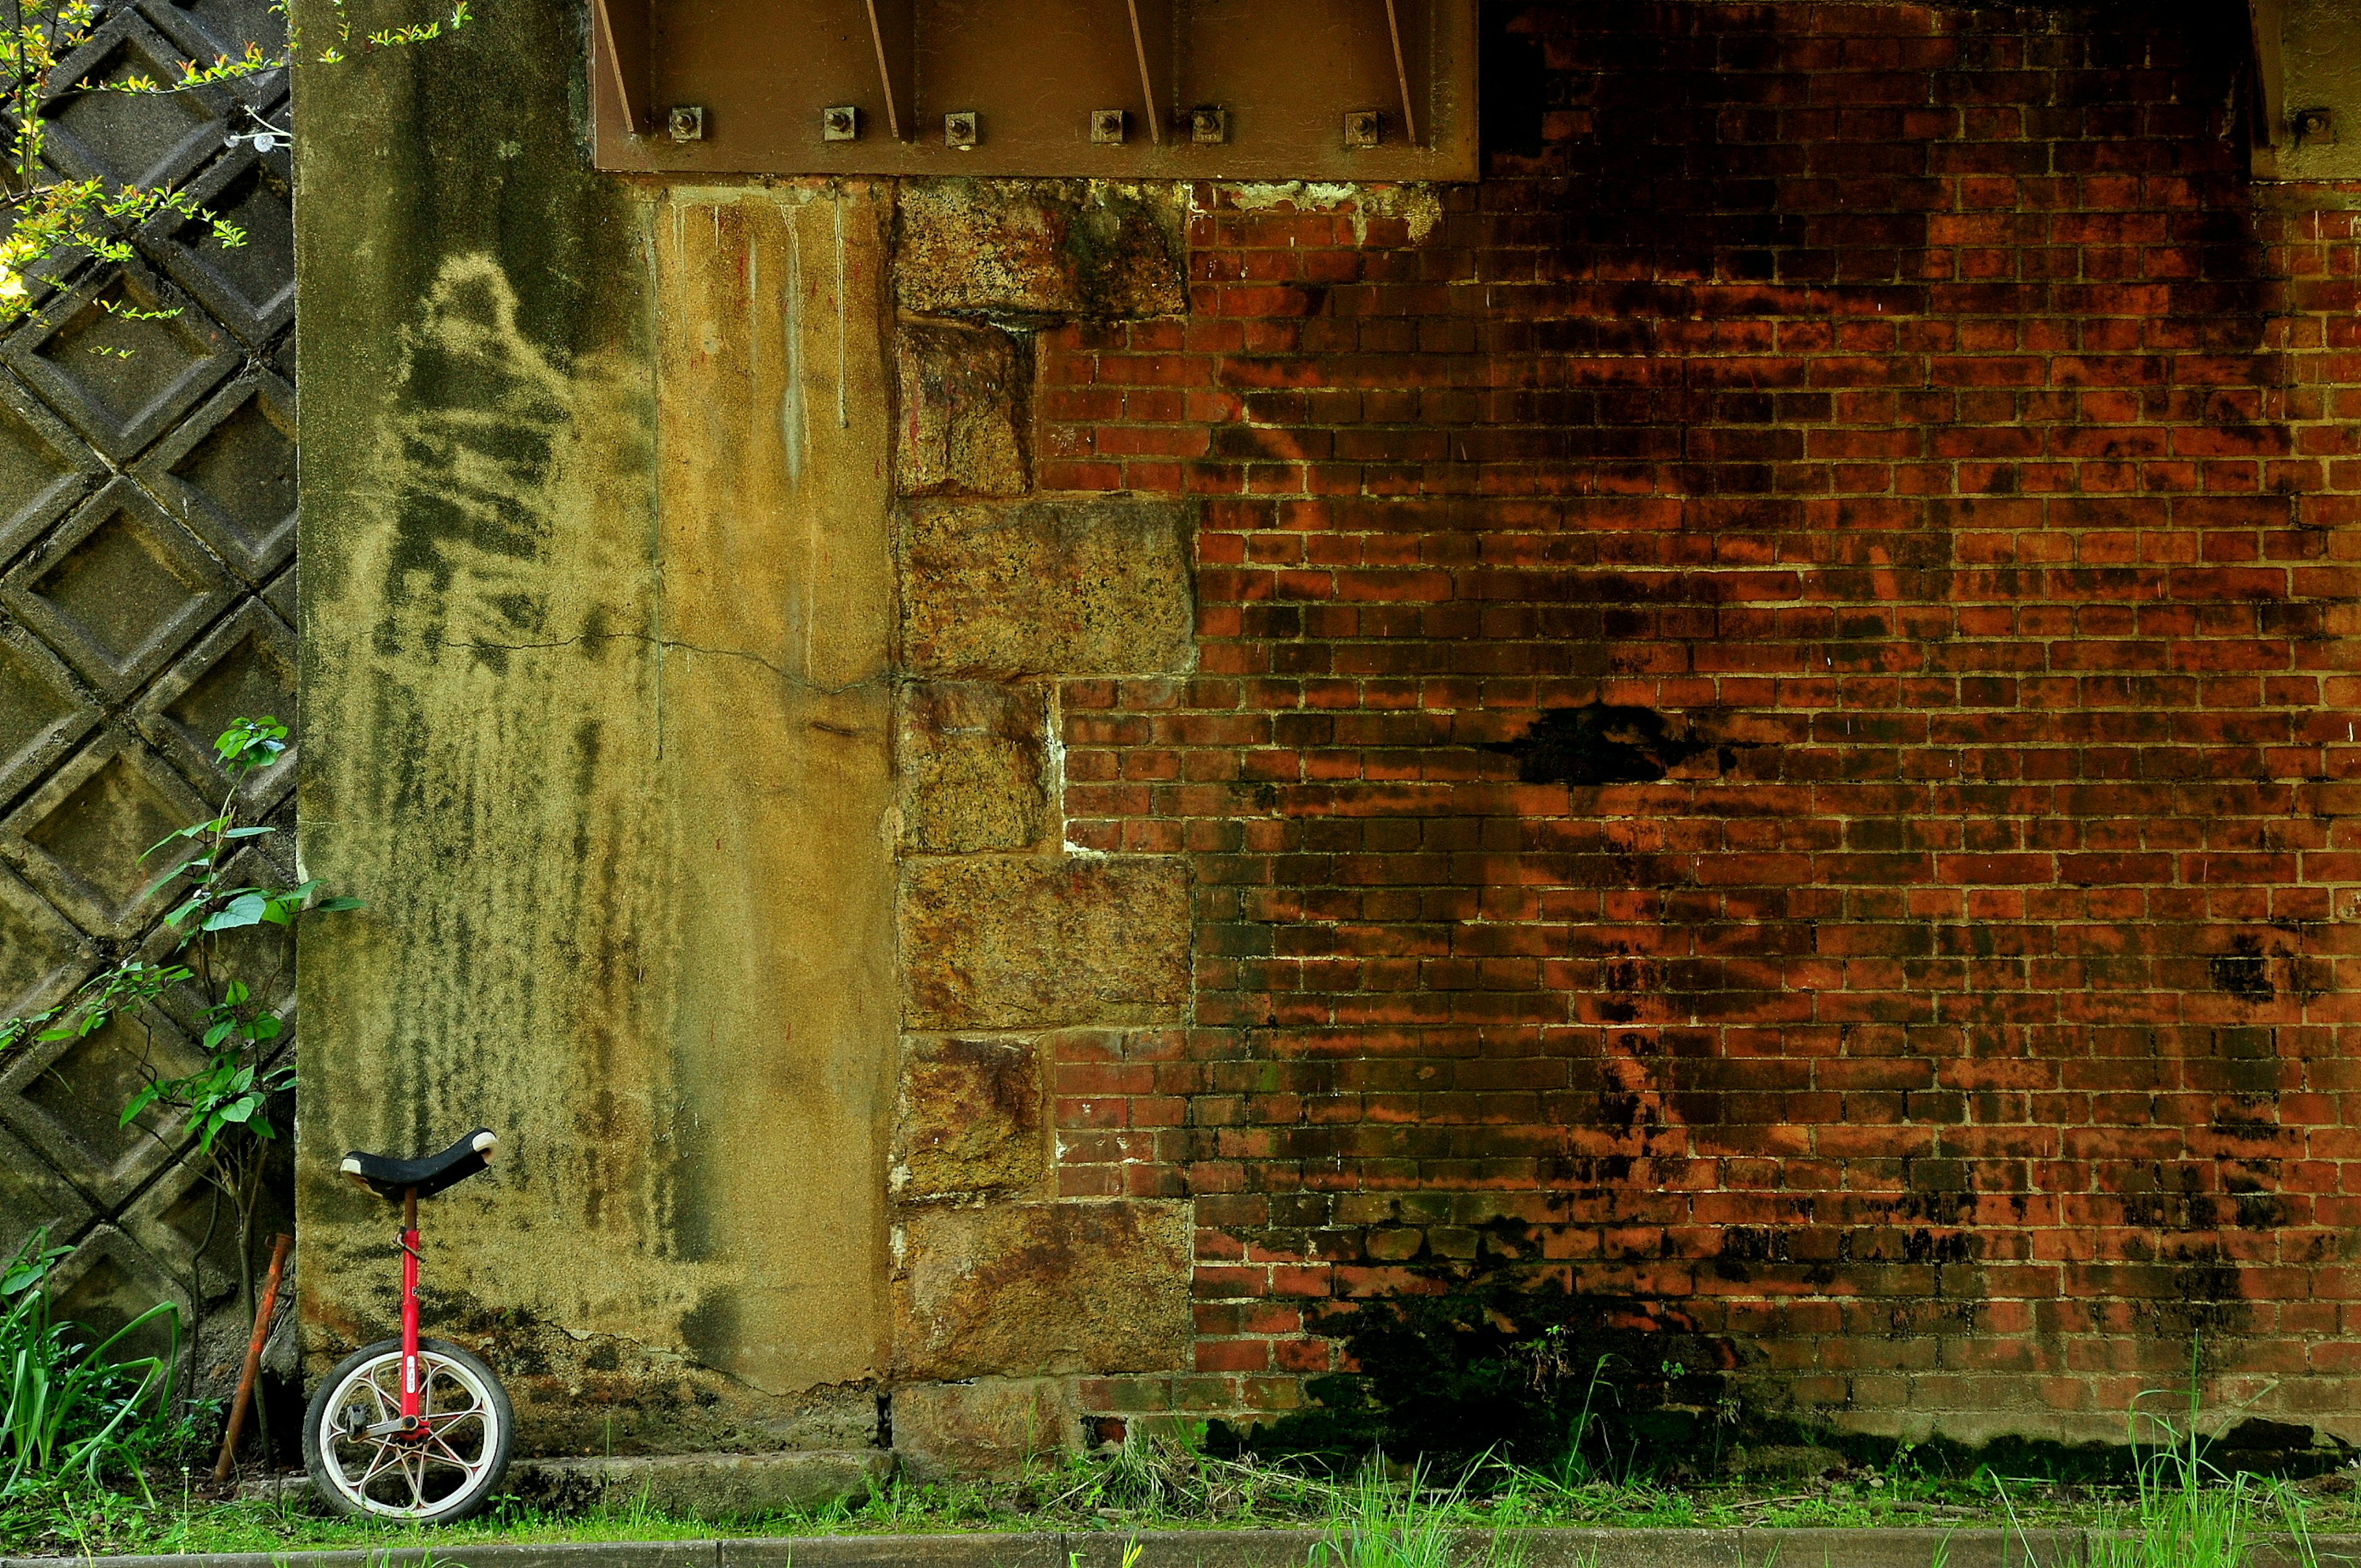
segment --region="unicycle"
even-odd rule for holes
[[[318,1498],[336,1514],[438,1523],[464,1519],[482,1508],[495,1494],[510,1462],[515,1431],[511,1404],[496,1375],[480,1360],[452,1343],[420,1338],[418,1202],[486,1168],[499,1141],[491,1131],[479,1128],[432,1157],[401,1160],[354,1151],[343,1158],[342,1172],[380,1197],[403,1204],[401,1336],[361,1348],[337,1365],[308,1402],[302,1444],[306,1467]]]

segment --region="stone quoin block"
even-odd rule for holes
[[[1193,1218],[1186,1201],[1121,1201],[999,1205],[917,1212],[901,1227],[895,1284],[895,1343],[904,1376],[939,1380],[978,1376],[1166,1371],[1184,1363],[1192,1329],[1189,1288]]]
[[[1029,1460],[1079,1447],[1081,1418],[1071,1379],[982,1377],[970,1382],[910,1384],[895,1390],[892,1405],[895,1453],[911,1476],[923,1482],[947,1477],[1005,1477],[1020,1472]]]
[[[905,976],[904,1023],[912,1030],[1049,1028],[1065,1025],[1178,1022],[1188,993],[1191,909],[1189,872],[1179,860],[1142,857],[1078,859],[992,856],[914,860],[904,866],[898,914]]]
[[[899,690],[897,752],[903,785],[903,837],[906,850],[932,853],[963,853],[1028,849],[1047,832],[1047,701],[1045,688],[975,682],[914,683]]]
[[[1195,662],[1189,535],[1191,510],[1185,503],[1094,499],[999,505],[947,502],[916,503],[905,516],[900,547],[904,656],[915,673],[941,676],[1144,674],[1185,673]]]
[[[959,1036],[906,1036],[897,1085],[891,1177],[895,1196],[907,1200],[1024,1189],[1040,1182],[1049,1166],[1043,1078],[1038,1049],[1030,1039]]]
[[[938,491],[1002,497],[1022,495],[1030,485],[1025,444],[1029,356],[1017,340],[997,327],[910,322],[900,328],[895,341],[899,402],[895,452],[896,487],[906,496]]]
[[[900,186],[895,280],[900,308],[923,314],[961,314],[1034,321],[1079,318],[1116,319],[1176,315],[1187,307],[1184,265],[1185,189],[1169,186],[1126,189],[1083,181],[1009,181],[938,179],[905,181]]]

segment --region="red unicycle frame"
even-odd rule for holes
[[[322,1502],[339,1514],[416,1522],[443,1522],[480,1511],[498,1493],[513,1446],[514,1415],[496,1373],[477,1355],[455,1343],[422,1336],[420,1202],[487,1168],[499,1139],[488,1129],[478,1128],[438,1154],[410,1160],[354,1150],[343,1159],[342,1172],[378,1197],[401,1206],[400,1336],[362,1347],[347,1356],[316,1387],[304,1417],[305,1465]]]

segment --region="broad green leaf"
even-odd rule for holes
[[[267,901],[258,894],[245,893],[232,899],[226,906],[207,917],[201,927],[207,932],[252,927],[261,922],[267,908]]]

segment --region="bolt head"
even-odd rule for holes
[[[1382,118],[1377,110],[1348,111],[1343,117],[1343,143],[1347,149],[1365,149],[1377,148],[1380,144]]]
[[[1227,141],[1227,111],[1220,107],[1209,106],[1196,109],[1191,113],[1191,133],[1193,141],[1200,144],[1217,145]]]
[[[683,143],[700,140],[705,137],[704,110],[701,106],[681,105],[672,107],[667,114],[667,128],[672,140]]]
[[[857,139],[859,123],[858,109],[853,106],[834,106],[824,109],[822,118],[822,136],[824,141],[849,141]]]
[[[974,111],[947,113],[944,119],[946,146],[953,149],[969,150],[976,147],[980,140],[980,115]]]
[[[1091,142],[1099,145],[1116,145],[1126,140],[1126,115],[1125,111],[1120,109],[1102,109],[1092,112]]]

